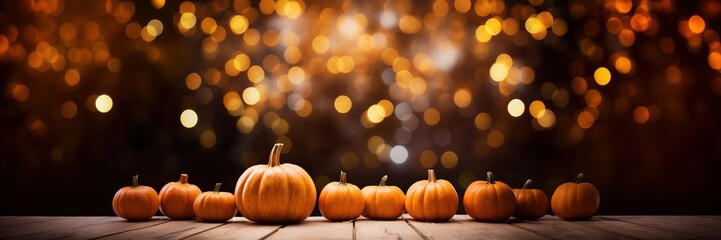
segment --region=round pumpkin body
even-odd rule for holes
[[[404,211],[405,200],[405,196],[402,190],[395,186],[386,186],[385,183],[388,177],[384,175],[379,186],[367,186],[362,189],[365,205],[362,215],[370,219],[387,220],[396,219],[402,215]]]
[[[529,189],[532,180],[528,179],[524,185],[522,189],[512,189],[515,195],[516,201],[516,207],[513,216],[520,219],[526,219],[528,220],[537,219],[544,216],[547,212],[549,207],[549,200],[543,191],[536,189]]]
[[[436,179],[435,174],[433,170],[428,170],[428,180],[422,180],[417,182],[410,186],[406,194],[405,201],[405,208],[409,215],[415,219],[426,221],[446,221],[452,218],[455,214],[457,210],[459,201],[457,193],[451,183],[442,179]]]
[[[201,194],[201,190],[195,185],[188,183],[188,175],[182,173],[178,182],[170,182],[163,187],[160,192],[160,209],[163,214],[172,219],[179,220],[194,219],[195,217],[193,206],[196,197]]]
[[[132,178],[132,185],[129,187],[124,187],[117,191],[112,202],[113,209],[116,215],[130,221],[142,221],[150,219],[157,213],[160,200],[157,192],[151,187],[138,185],[138,177],[137,175]]]
[[[464,208],[468,215],[477,220],[488,222],[502,222],[511,217],[515,209],[516,201],[515,196],[511,188],[503,182],[495,181],[491,172],[487,172],[488,177],[487,181],[476,181],[470,184],[466,190],[463,201]]]
[[[569,182],[561,184],[555,191],[552,196],[551,203],[551,207],[555,215],[566,220],[584,220],[589,219],[594,216],[600,203],[600,195],[596,187],[590,183],[582,183],[583,174],[581,172],[577,177],[575,182]]]
[[[279,157],[283,144],[278,143],[274,146],[271,152],[268,165],[256,165],[247,169],[240,177],[236,185],[235,196],[236,205],[241,214],[248,219],[255,222],[269,224],[294,223],[302,221],[310,215],[314,208],[316,200],[316,191],[314,183],[306,171],[294,164],[280,164]]]
[[[334,182],[327,184],[322,190],[318,202],[319,209],[322,215],[327,219],[331,221],[346,221],[358,218],[362,213],[365,206],[365,202],[362,191],[356,186],[346,182],[346,172],[341,172],[340,182]]]
[[[221,183],[216,183],[215,189],[216,190],[202,193],[195,199],[193,206],[194,213],[200,220],[208,222],[225,222],[234,217],[237,211],[234,195],[228,192],[220,192]]]

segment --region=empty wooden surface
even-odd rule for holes
[[[289,225],[259,225],[239,216],[225,223],[207,223],[196,221],[173,221],[163,217],[155,217],[149,221],[139,222],[129,222],[117,217],[16,217],[6,216],[0,217],[0,239],[12,238],[19,239],[211,239],[721,239],[721,217],[717,216],[597,216],[587,221],[565,221],[553,216],[546,216],[538,220],[530,221],[511,219],[504,223],[488,223],[478,222],[466,215],[457,215],[448,222],[434,223],[414,220],[407,214],[396,220],[386,221],[378,221],[361,218],[355,221],[337,222],[330,222],[321,217],[312,217],[301,223]]]

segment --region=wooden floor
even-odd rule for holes
[[[149,239],[315,239],[721,239],[721,216],[598,216],[588,221],[567,222],[552,216],[546,216],[537,221],[521,221],[512,219],[505,223],[483,223],[474,221],[466,215],[456,215],[451,221],[442,223],[432,223],[416,221],[406,215],[401,219],[390,221],[376,221],[365,219],[346,222],[329,222],[321,217],[312,217],[299,224],[279,226],[255,224],[242,217],[237,217],[226,223],[207,223],[195,221],[171,221],[164,217],[157,217],[145,222],[129,222],[117,217],[0,217],[0,238],[49,239],[67,238],[76,239],[130,239],[134,238]]]

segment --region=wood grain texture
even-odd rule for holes
[[[79,217],[61,217],[56,220],[35,222],[6,228],[2,231],[0,231],[0,238],[16,238],[50,232],[73,232],[78,230],[78,229],[91,224],[102,224],[109,221],[120,219],[116,217],[87,217],[83,218]]]
[[[405,221],[401,219],[395,220],[381,221],[372,220],[362,217],[355,221],[355,229],[356,239],[423,239],[423,237],[419,234]]]
[[[554,216],[545,216],[537,220],[529,221],[512,220],[512,225],[555,239],[612,239],[629,238],[628,236],[624,236],[617,233],[604,231],[596,228],[591,228],[578,223],[582,221],[566,221]],[[595,217],[587,222],[602,222]]]
[[[133,231],[161,224],[170,223],[166,217],[155,217],[147,221],[139,222],[130,222],[121,218],[110,218],[110,219],[95,217],[75,217],[71,219],[63,219],[59,221],[49,222],[45,224],[59,224],[67,227],[59,229],[32,234],[24,236],[30,239],[90,239],[113,235],[125,232]],[[66,222],[71,220],[75,223],[69,224]]]
[[[288,225],[280,229],[268,237],[267,239],[354,239],[353,226],[353,222],[349,221],[343,222],[331,222],[322,217],[310,217],[300,224]]]
[[[666,231],[686,234],[694,237],[710,239],[721,239],[721,220],[692,216],[607,216],[602,218],[613,219]]]
[[[548,239],[538,234],[518,228],[509,224],[503,223],[486,223],[478,222],[466,215],[456,215],[451,221],[438,223],[413,220],[409,215],[405,214],[404,217],[410,225],[414,226],[422,234],[425,239],[477,239],[481,238],[486,239]]]
[[[225,223],[207,223],[194,220],[177,221],[171,220],[164,224],[160,224],[140,229],[102,237],[101,239],[180,239],[192,236],[216,227],[223,225]]]
[[[257,239],[261,239],[267,236],[283,226],[277,225],[262,225],[256,224],[242,217],[235,217],[227,222],[227,223],[215,228],[191,236],[187,239]]]
[[[130,222],[118,217],[0,217],[0,239],[8,238],[27,239],[132,239],[136,238],[145,239],[286,239],[721,239],[721,216],[714,215],[696,216],[597,216],[587,221],[566,221],[553,216],[545,216],[537,221],[524,221],[512,218],[505,223],[486,223],[476,221],[466,215],[457,215],[448,222],[437,223],[414,220],[405,214],[402,219],[389,221],[379,221],[362,218],[355,221],[339,222],[331,222],[322,217],[311,217],[302,223],[291,225],[259,225],[240,217],[236,217],[225,223],[206,223],[198,221],[175,221],[162,217],[154,217],[151,221],[137,222]]]
[[[21,225],[28,224],[58,220],[62,218],[56,217],[37,217],[33,216],[29,217],[21,216],[2,216],[4,217],[0,217],[0,229],[2,228],[9,227],[13,227]]]

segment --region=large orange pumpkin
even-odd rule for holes
[[[516,201],[516,207],[513,216],[520,219],[526,219],[530,220],[539,218],[544,216],[548,210],[549,206],[549,200],[543,191],[536,189],[529,189],[532,180],[528,179],[521,189],[512,189],[515,195]]]
[[[271,224],[288,223],[294,223],[302,221],[310,215],[314,208],[316,200],[316,188],[311,178],[306,171],[297,165],[286,163],[281,165],[279,159],[283,144],[277,143],[273,148],[270,154],[268,165],[256,165],[249,168],[241,175],[237,183],[235,193],[236,204],[241,214],[248,219],[255,222]]]
[[[180,220],[189,219],[194,219],[195,215],[193,209],[193,204],[197,196],[201,194],[201,190],[195,185],[188,183],[188,174],[181,174],[178,182],[169,182],[160,190],[160,209],[163,214],[172,219]]]
[[[594,216],[600,203],[600,195],[596,187],[590,183],[581,183],[584,173],[580,173],[574,182],[569,182],[561,184],[555,191],[552,196],[551,203],[551,207],[555,215],[566,220],[585,220]]]
[[[422,180],[417,182],[410,186],[406,194],[405,203],[405,207],[410,216],[415,219],[427,221],[446,221],[452,218],[455,214],[457,210],[459,201],[457,193],[455,189],[451,183],[442,179],[437,179],[433,170],[428,170],[428,180]]]
[[[468,186],[463,201],[464,208],[468,215],[477,220],[491,222],[502,222],[511,217],[514,211],[516,203],[515,195],[510,187],[501,181],[495,181],[493,174],[489,171],[487,174],[487,181],[475,181]]]
[[[401,189],[395,186],[387,186],[386,182],[388,178],[387,175],[382,177],[379,186],[367,186],[362,189],[365,202],[365,206],[362,215],[368,218],[373,219],[389,220],[396,219],[402,215],[404,211],[405,200],[405,196]]]
[[[132,184],[128,187],[124,187],[117,191],[113,199],[112,206],[116,215],[131,221],[141,221],[150,219],[157,213],[159,205],[159,197],[156,191],[152,187],[138,185],[138,175],[132,177]]]
[[[347,183],[347,178],[346,173],[341,171],[340,176],[340,181],[327,184],[322,190],[318,201],[319,209],[322,215],[329,220],[334,221],[345,221],[355,219],[361,215],[365,206],[365,202],[363,194],[359,188],[351,183]]]
[[[214,191],[205,192],[199,195],[195,200],[193,206],[194,213],[200,220],[210,222],[224,222],[232,218],[236,214],[237,210],[234,195],[228,192],[220,192],[221,183],[216,183]]]

